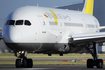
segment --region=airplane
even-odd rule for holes
[[[9,48],[13,50],[16,57],[18,52],[20,54],[16,60],[15,66],[17,67],[15,68],[32,68],[33,66],[33,61],[32,59],[28,59],[27,56],[28,53],[42,53],[47,54],[50,56],[53,54],[60,54],[60,56],[63,56],[63,54],[73,53],[77,53],[84,50],[85,49],[92,55],[93,59],[88,59],[87,62],[87,68],[92,68],[95,66],[98,68],[103,68],[103,61],[102,59],[98,59],[98,56],[96,44],[102,43],[105,42],[105,32],[100,32],[100,30],[104,30],[105,28],[105,26],[100,26],[100,25],[97,19],[93,16],[94,0],[86,0],[85,3],[83,10],[83,11],[68,10],[60,9],[48,8],[31,6],[27,6],[19,8],[15,10],[11,13],[8,16],[4,25],[2,33],[2,37],[0,37],[0,39],[3,39],[5,43]]]

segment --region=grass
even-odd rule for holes
[[[0,65],[15,65],[15,61],[0,61]]]
[[[57,54],[51,55],[53,56],[49,56],[46,54],[28,54],[27,57],[30,58],[88,58],[86,59],[91,58],[92,58],[91,54],[64,54],[64,56],[60,56]],[[69,62],[55,61],[34,61],[33,64],[36,65],[86,65],[86,62],[79,61],[75,62],[67,61]],[[14,58],[15,59],[16,58],[13,53],[2,53],[4,54],[0,54],[0,59],[9,59]],[[15,65],[15,61],[0,61],[0,65]],[[100,58],[105,58],[105,54],[99,54]],[[104,62],[104,64],[105,64],[105,63]]]
[[[0,54],[0,60],[1,58],[5,59],[12,58],[16,58],[13,53],[4,53]]]
[[[59,54],[54,54],[51,56],[46,55],[48,54],[28,54],[27,57],[30,58],[92,58],[91,54],[64,54],[63,56],[59,56]],[[4,59],[13,58],[18,58],[16,57],[15,57],[13,53],[3,53],[1,54],[0,55],[0,59]],[[99,58],[105,58],[105,54],[99,54]]]
[[[78,54],[64,54],[64,56],[59,56],[59,54],[54,54],[51,56],[46,55],[48,54],[28,54],[27,57],[30,58],[91,58],[93,57],[89,54],[90,55]],[[2,53],[4,54],[0,54],[0,58],[6,58],[4,59],[9,58],[16,58],[13,53]]]
[[[76,54],[64,54],[64,56],[59,56],[59,54],[54,54],[51,56],[46,55],[48,54],[39,54],[41,55],[37,54],[36,53],[33,57],[33,54],[29,54],[28,57],[35,58],[91,58],[91,55],[86,56],[88,55]]]

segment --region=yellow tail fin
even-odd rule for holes
[[[89,15],[93,15],[93,10],[94,4],[94,0],[87,0],[85,3],[83,11],[86,13],[91,14]]]

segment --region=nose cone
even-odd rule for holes
[[[5,31],[4,37],[4,41],[7,43],[21,43],[22,41],[22,35],[20,31],[15,27],[7,27]]]

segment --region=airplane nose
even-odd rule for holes
[[[4,37],[5,42],[10,43],[21,43],[22,41],[22,35],[20,31],[14,27],[10,28],[7,29],[5,34]]]

